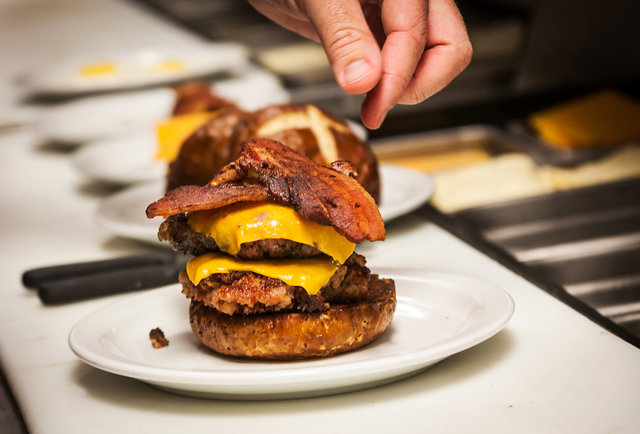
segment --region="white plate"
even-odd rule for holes
[[[148,205],[164,196],[165,180],[135,185],[111,196],[102,201],[95,213],[96,222],[102,227],[116,235],[158,244],[157,231],[162,218],[147,219],[144,211]],[[384,164],[380,164],[381,188],[381,202],[379,208],[381,215],[386,222],[417,209],[430,198],[434,190],[434,184],[431,177],[423,173],[410,169]]]
[[[386,223],[393,219],[399,217],[415,210],[429,200],[433,193],[435,188],[435,184],[432,178],[426,174],[412,169],[386,164],[380,164],[381,198],[379,208],[381,215]]]
[[[240,44],[226,43],[212,43],[199,46],[174,46],[152,47],[132,51],[102,52],[91,56],[72,58],[53,65],[49,64],[45,67],[33,67],[31,72],[25,78],[26,91],[33,94],[60,95],[71,95],[90,92],[109,91],[156,85],[206,76],[225,71],[232,71],[247,63],[248,49]],[[88,76],[81,75],[81,70],[89,65],[107,64],[115,69],[110,73]],[[161,67],[167,62],[173,63],[174,68]]]
[[[71,159],[72,166],[81,174],[88,179],[124,185],[155,180],[161,180],[166,176],[167,164],[163,161],[157,160],[153,157],[157,151],[156,138],[152,127],[139,132],[98,140],[87,145],[74,152]]]
[[[398,304],[394,319],[388,330],[376,341],[367,347],[331,358],[291,362],[264,362],[236,360],[219,356],[202,346],[190,330],[188,318],[188,301],[181,293],[178,285],[140,294],[97,311],[77,323],[70,332],[69,343],[76,355],[88,364],[105,371],[140,380],[177,393],[214,398],[239,399],[273,399],[323,395],[361,389],[391,382],[415,373],[445,358],[469,348],[491,337],[504,327],[514,311],[513,301],[505,291],[488,283],[463,276],[414,270],[379,269],[374,271],[396,281]],[[160,326],[170,343],[168,347],[153,350],[149,340],[149,330]]]
[[[40,140],[44,142],[51,141],[76,145],[113,136],[121,136],[132,131],[153,131],[155,123],[170,116],[175,100],[175,93],[171,87],[158,88],[132,91],[106,95],[90,96],[51,106],[40,111],[34,126]],[[290,101],[290,95],[272,74],[255,67],[244,67],[232,77],[215,81],[210,85],[215,93],[234,102],[246,110],[254,110],[269,104],[283,103]]]

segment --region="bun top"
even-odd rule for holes
[[[161,199],[149,205],[146,211],[147,217],[168,216],[193,211],[216,209],[233,203],[269,200],[290,206],[304,217],[319,224],[334,227],[336,231],[354,243],[358,243],[365,240],[376,241],[385,239],[384,224],[374,200],[355,178],[356,172],[347,161],[335,161],[328,167],[318,164],[278,142],[267,139],[256,139],[242,143],[240,157],[223,168],[209,184],[202,186],[183,186],[169,192]]]
[[[238,144],[251,139],[266,138],[280,142],[320,164],[327,165],[338,160],[346,160],[352,163],[358,174],[358,180],[373,197],[378,202],[380,190],[377,158],[369,146],[353,132],[350,126],[341,119],[318,107],[310,104],[280,104],[268,106],[253,113],[238,124],[234,131],[233,143]],[[236,156],[239,152],[239,148],[234,151]]]
[[[357,136],[348,124],[330,113],[310,104],[275,104],[253,112],[246,112],[214,95],[206,84],[191,83],[175,89],[178,95],[174,112],[215,111],[211,118],[191,134],[182,144],[177,156],[169,166],[167,177],[167,191],[182,185],[204,185],[225,165],[237,158],[241,151],[241,144],[247,140],[265,138],[280,142],[324,166],[338,160],[347,160],[353,164],[358,174],[358,180],[375,199],[379,200],[380,190],[377,158],[368,144]]]

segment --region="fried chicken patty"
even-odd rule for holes
[[[288,285],[281,280],[260,275],[252,272],[236,271],[211,275],[201,281],[197,286],[192,283],[184,270],[179,277],[183,287],[183,292],[187,297],[227,314],[250,314],[281,311],[296,311],[307,312],[326,311],[329,307],[329,303],[359,300],[366,297],[369,289],[370,271],[365,265],[365,257],[354,253],[338,269],[325,286],[316,294],[309,294],[301,287]]]
[[[207,235],[195,231],[189,226],[187,214],[179,214],[168,217],[160,226],[158,234],[159,241],[168,241],[173,249],[182,253],[197,256],[209,252],[216,252],[220,250],[214,239]],[[266,258],[276,259],[281,258],[307,258],[323,254],[312,246],[284,239],[264,239],[242,244],[236,257],[244,259],[254,260]]]

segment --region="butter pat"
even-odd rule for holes
[[[472,166],[453,170],[438,172],[433,175],[435,182],[435,192],[431,202],[443,212],[454,212],[459,210],[501,201],[533,196],[553,192],[553,186],[547,170],[537,167],[531,158],[522,154],[506,154]]]
[[[609,155],[601,160],[587,163],[575,168],[567,169],[553,167],[549,168],[551,181],[555,189],[560,190],[565,190],[593,185],[606,183],[633,177],[640,176],[640,145],[629,145]]]

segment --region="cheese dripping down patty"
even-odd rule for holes
[[[203,279],[213,274],[235,271],[249,271],[265,276],[278,279],[289,285],[302,287],[310,294],[316,294],[330,279],[337,270],[354,251],[356,245],[337,233],[333,227],[320,225],[304,218],[291,208],[278,204],[266,202],[250,202],[231,205],[217,210],[192,212],[189,217],[189,224],[194,231],[211,236],[223,253],[208,253],[192,259],[187,266],[187,275],[196,286]],[[299,259],[301,258],[246,260],[231,257],[238,253],[242,244],[265,239],[285,239],[312,246],[328,256]]]
[[[197,286],[201,280],[213,274],[226,273],[233,271],[250,271],[268,277],[278,279],[291,286],[300,286],[310,294],[317,294],[339,268],[339,264],[324,256],[301,259],[279,259],[245,260],[234,258],[222,253],[207,253],[193,259],[187,263],[186,269],[188,278]]]
[[[335,261],[342,265],[353,252],[356,246],[330,226],[324,226],[306,219],[290,207],[268,202],[245,202],[224,207],[219,209],[207,211],[199,211],[191,213],[188,220],[190,227],[195,231],[213,237],[220,250],[234,256],[239,252],[242,244],[267,239],[284,239],[311,246],[331,257]]]

